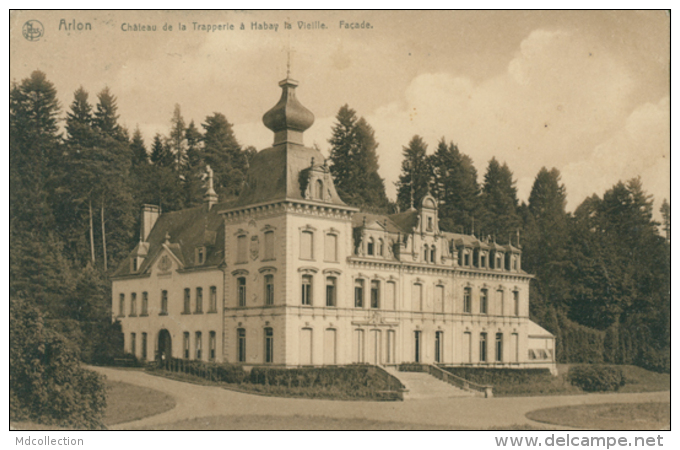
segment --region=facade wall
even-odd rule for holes
[[[198,270],[187,272],[177,272],[177,263],[173,261],[172,270],[160,271],[157,266],[153,267],[150,276],[117,279],[112,282],[113,300],[113,319],[121,322],[125,343],[125,352],[134,353],[137,358],[143,358],[142,343],[142,334],[146,332],[147,338],[146,360],[153,360],[157,356],[159,331],[166,329],[169,333],[172,341],[172,356],[178,358],[184,357],[183,350],[184,333],[189,332],[189,357],[196,360],[196,331],[201,333],[201,359],[207,361],[210,357],[210,332],[215,332],[215,359],[219,361],[223,352],[222,345],[223,320],[221,312],[221,300],[223,296],[223,273],[220,269]],[[196,312],[196,287],[203,288],[202,314]],[[184,291],[190,289],[191,298],[190,313],[184,314]],[[210,311],[210,289],[213,285],[216,289],[217,309]],[[141,314],[143,292],[148,292],[148,315]],[[161,308],[161,299],[163,290],[167,291],[167,314],[163,314]],[[130,315],[131,297],[133,293],[137,293],[136,304],[136,315]],[[125,306],[124,315],[119,312],[120,294],[125,294]],[[135,333],[136,349],[131,349],[132,333]]]

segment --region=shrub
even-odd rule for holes
[[[597,392],[616,391],[621,387],[625,385],[625,377],[623,371],[617,367],[602,365],[576,365],[569,368],[567,377],[571,384],[579,387],[587,392]]]
[[[10,298],[10,417],[14,420],[32,420],[40,423],[64,427],[94,429],[103,428],[102,418],[106,403],[106,392],[102,376],[80,367],[78,348],[59,333],[45,326],[42,316],[37,308],[22,300]]]

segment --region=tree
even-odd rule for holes
[[[426,153],[427,149],[427,145],[420,136],[415,135],[406,147],[403,147],[403,153],[402,172],[397,183],[397,202],[401,210],[405,211],[411,207],[418,207],[420,203],[429,190],[431,176],[431,168]]]
[[[185,123],[181,113],[181,109],[178,103],[176,104],[174,109],[173,116],[171,120],[171,128],[167,146],[169,151],[174,154],[175,162],[175,169],[177,173],[181,178],[186,161],[186,148],[185,127]]]
[[[104,135],[119,141],[128,141],[123,128],[118,124],[117,105],[117,100],[115,96],[111,94],[109,87],[105,87],[98,95],[98,102],[94,114],[93,126],[95,130]]]
[[[484,179],[481,197],[481,204],[483,212],[482,223],[484,233],[496,236],[500,242],[510,242],[510,236],[520,228],[520,220],[517,210],[518,205],[517,192],[513,175],[506,163],[501,166],[496,159],[492,158],[489,163]]]
[[[337,121],[332,128],[333,135],[329,142],[332,146],[330,153],[331,164],[330,169],[334,177],[335,186],[341,198],[347,203],[353,206],[379,210],[385,210],[389,202],[385,193],[384,181],[378,174],[379,165],[376,150],[378,145],[375,140],[374,131],[364,118],[357,119],[356,112],[347,105],[343,105],[336,116]]]
[[[205,130],[203,136],[203,151],[205,164],[210,165],[214,173],[214,184],[216,192],[223,200],[238,195],[247,169],[247,159],[233,132],[233,127],[222,113],[216,113],[207,117],[202,126]]]
[[[665,198],[660,209],[663,220],[663,229],[665,233],[666,240],[670,243],[670,231],[671,233],[670,224],[670,203]]]
[[[201,146],[202,135],[195,125],[193,119],[185,131],[185,136],[187,144],[186,157],[183,179],[184,201],[185,207],[191,207],[202,203],[202,198],[204,193],[203,186],[203,177],[205,169],[205,165],[203,159],[203,150]]]
[[[67,141],[85,146],[91,145],[94,138],[93,124],[94,120],[92,108],[88,101],[89,95],[81,85],[74,93],[74,99],[67,114],[66,124],[67,136]]]
[[[470,157],[460,152],[457,146],[452,143],[447,143],[443,137],[439,142],[436,150],[430,159],[432,170],[432,177],[431,192],[439,200],[440,227],[448,231],[467,232],[479,231],[479,200],[480,190],[477,180],[477,172]]]
[[[149,156],[147,152],[143,138],[140,131],[138,127],[134,131],[130,146],[132,161],[132,166],[147,165],[149,162]]]

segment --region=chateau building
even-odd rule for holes
[[[265,125],[275,134],[272,147],[259,151],[252,160],[241,195],[231,203],[219,203],[212,186],[212,175],[208,167],[208,185],[203,206],[162,214],[156,206],[144,205],[140,241],[113,276],[113,319],[122,322],[126,351],[146,360],[171,357],[252,365],[300,366],[363,363],[388,365],[406,362],[491,367],[541,367],[555,371],[553,335],[529,320],[529,282],[533,276],[522,271],[520,243],[504,245],[470,235],[443,232],[439,229],[437,201],[428,194],[417,207],[392,216],[367,213],[345,204],[336,192],[330,171],[321,152],[303,145],[303,132],[313,124],[314,116],[295,97],[297,82],[289,78],[280,82],[283,93],[278,103],[262,117]]]

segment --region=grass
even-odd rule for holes
[[[186,420],[160,425],[145,429],[154,430],[477,430],[475,428],[401,422],[370,420],[366,419],[334,418],[322,416],[278,416],[272,415],[262,416],[256,415],[236,416],[231,415],[227,416],[215,416]],[[535,427],[528,425],[518,425],[504,428],[492,428],[499,430],[544,430],[547,428]]]
[[[159,391],[121,382],[107,381],[105,382],[107,391],[107,407],[104,414],[103,423],[107,426],[137,420],[164,412],[174,408],[175,402],[172,397]],[[21,430],[69,430],[69,428],[63,428],[52,425],[46,425],[28,421],[10,422],[11,427]]]
[[[111,425],[128,422],[155,415],[169,410],[175,407],[175,401],[171,396],[156,390],[142,387],[121,382],[107,382],[107,407],[104,417],[104,425]]]
[[[610,403],[606,404],[583,405],[560,407],[544,409],[529,412],[525,417],[538,422],[591,430],[658,430],[670,428],[670,403]]]

